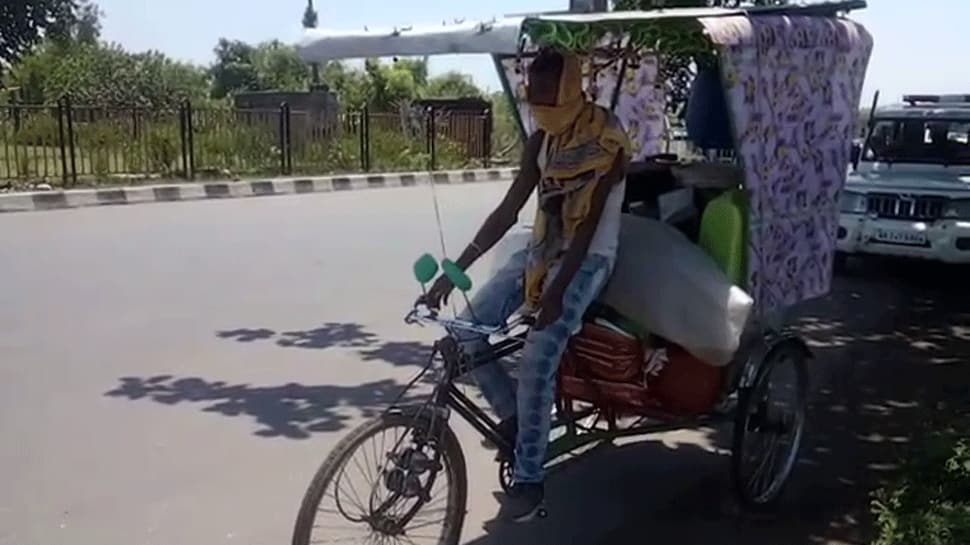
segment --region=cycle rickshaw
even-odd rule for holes
[[[627,335],[623,343],[605,342],[585,329],[572,340],[560,367],[553,427],[561,436],[549,443],[547,463],[590,443],[733,420],[732,473],[738,500],[744,508],[763,509],[777,500],[794,467],[805,428],[808,363],[811,358],[807,345],[784,329],[777,316],[795,303],[823,295],[830,289],[838,216],[858,116],[859,97],[872,46],[871,36],[859,25],[845,17],[864,1],[834,2],[788,7],[658,9],[649,11],[521,16],[481,23],[336,34],[311,29],[299,50],[310,63],[340,58],[487,52],[492,57],[524,131],[529,131],[528,109],[521,99],[522,67],[541,45],[579,52],[586,58],[587,91],[600,103],[615,109],[633,139],[642,174],[671,173],[671,158],[659,153],[664,131],[663,63],[686,56],[717,85],[729,118],[729,139],[739,177],[713,187],[713,196],[699,204],[700,212],[693,237],[734,285],[743,287],[754,303],[734,353],[720,366],[703,364],[668,339],[666,371],[649,370],[640,334]],[[457,379],[478,365],[493,364],[519,350],[528,331],[528,319],[520,318],[497,327],[447,317],[418,305],[407,314],[406,322],[488,334],[493,341],[489,355],[473,357],[449,334],[436,343],[427,366],[415,380],[432,370],[433,391],[423,404],[395,406],[354,430],[333,449],[314,476],[298,514],[292,543],[459,543],[468,493],[464,451],[448,422],[455,412],[499,449],[499,483],[507,489],[513,448],[500,434],[496,423],[456,387]],[[440,262],[429,254],[415,262],[414,277],[427,284],[441,269],[460,291],[472,289],[469,277],[446,258]],[[788,407],[775,402],[777,372],[787,369],[793,378],[784,389],[793,397]],[[712,188],[699,183],[697,194],[712,194]],[[635,373],[610,376],[620,366]]]

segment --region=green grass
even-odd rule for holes
[[[80,133],[74,156],[79,185],[92,186],[132,183],[139,179],[156,178],[177,179],[182,176],[182,144],[174,127],[146,132],[138,140],[125,140],[111,127],[87,127],[85,133]],[[281,170],[278,140],[273,133],[248,127],[241,127],[232,131],[200,132],[193,137],[196,178],[223,177],[226,172],[233,177],[279,175]],[[0,181],[13,180],[18,187],[41,182],[57,186],[63,185],[61,151],[59,146],[17,143],[26,139],[43,142],[49,139],[31,134],[17,138],[0,132]],[[362,168],[359,135],[346,134],[339,137],[324,139],[293,139],[291,157],[293,174],[320,175],[360,172]],[[431,161],[423,137],[408,136],[397,131],[372,129],[370,143],[370,171],[377,172],[427,170]],[[459,144],[442,138],[436,144],[436,169],[456,169],[481,166],[480,158],[466,158]],[[66,165],[70,173],[70,155]]]
[[[907,459],[897,479],[891,484],[877,491],[872,502],[872,512],[875,517],[879,537],[871,545],[964,545],[970,542],[970,438],[970,424],[965,418],[941,427],[914,452]]]

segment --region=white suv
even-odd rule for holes
[[[903,97],[907,105],[881,108],[875,112],[869,133],[861,146],[855,147],[854,171],[849,175],[842,198],[838,243],[837,265],[850,255],[881,255],[923,259],[949,263],[970,263],[970,96],[919,95]]]

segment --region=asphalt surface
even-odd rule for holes
[[[385,406],[416,371],[437,332],[407,327],[400,320],[418,291],[409,273],[414,257],[439,245],[429,187],[298,196],[112,207],[0,216],[0,545],[271,544],[287,543],[301,496],[314,470],[338,439]],[[455,421],[468,460],[470,492],[463,542],[470,544],[755,544],[864,543],[868,536],[867,493],[884,479],[929,412],[949,410],[965,396],[963,363],[970,351],[970,300],[963,270],[879,263],[867,265],[838,280],[830,298],[800,308],[794,322],[816,348],[809,445],[779,511],[769,518],[739,516],[731,501],[728,461],[729,429],[695,430],[599,448],[556,469],[548,480],[549,519],[512,528],[496,521],[496,466],[467,426]],[[495,183],[438,189],[447,242],[455,251],[467,240],[506,186]]]

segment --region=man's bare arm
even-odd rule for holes
[[[455,263],[464,270],[471,266],[478,258],[494,246],[517,222],[519,213],[531,195],[539,180],[540,175],[537,160],[538,153],[542,142],[542,133],[536,132],[527,141],[522,156],[519,173],[501,202],[486,219],[471,243],[462,253]]]

